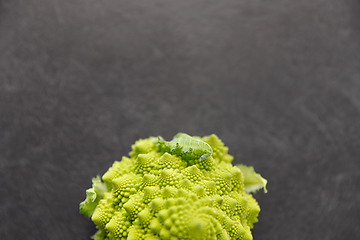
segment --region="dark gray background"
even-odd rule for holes
[[[0,197],[0,235],[2,239],[87,239],[96,231],[93,222],[78,214],[78,205],[85,197],[85,190],[90,187],[92,176],[104,173],[113,161],[129,153],[131,144],[139,138],[161,135],[169,140],[179,131],[194,135],[217,134],[229,148],[237,163],[252,165],[269,181],[267,194],[260,192],[255,195],[262,209],[253,233],[255,240],[304,239],[360,239],[360,46],[360,2],[353,0],[271,0],[193,0],[76,0],[72,1],[50,0],[0,0]]]

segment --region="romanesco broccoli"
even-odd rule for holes
[[[123,157],[121,161],[116,161],[102,177],[103,183],[99,177],[93,179],[93,187],[87,190],[86,198],[80,205],[80,212],[86,216],[90,217],[99,229],[92,239],[99,240],[111,239],[146,240],[180,240],[185,239],[194,240],[239,239],[248,240],[252,239],[251,229],[257,218],[260,209],[255,199],[249,193],[265,187],[267,182],[251,168],[242,165],[234,166],[230,163],[234,158],[228,154],[228,149],[215,134],[201,138],[181,133],[176,135],[172,141],[166,141],[160,137],[153,137],[138,140],[132,147],[129,157]]]

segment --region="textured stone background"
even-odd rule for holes
[[[180,1],[166,0],[75,0],[71,1],[49,0],[18,1],[0,0],[0,232],[1,239],[88,239],[95,231],[94,225],[78,213],[78,205],[85,197],[85,189],[90,188],[92,176],[104,173],[113,161],[130,152],[130,146],[136,139],[161,135],[168,139],[180,131],[195,135],[217,134],[230,148],[230,153],[235,156],[235,162],[251,165],[269,181],[267,194],[260,192],[255,195],[263,209],[253,231],[255,240],[301,239],[360,239],[360,2],[356,0],[275,0],[271,1],[251,0],[184,0]]]

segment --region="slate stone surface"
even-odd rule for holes
[[[161,135],[168,140],[179,131],[193,135],[217,134],[229,147],[235,163],[251,165],[269,181],[267,194],[260,192],[255,195],[262,209],[253,233],[255,240],[301,239],[360,239],[360,2],[355,0],[249,1],[241,0],[205,1],[125,0],[24,1],[0,0],[0,219],[0,239],[88,239],[95,231],[94,225],[78,213],[78,204],[85,198],[85,190],[91,186],[91,177],[104,173],[113,161],[129,153],[131,144],[139,138]]]

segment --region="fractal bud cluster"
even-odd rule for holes
[[[100,177],[93,178],[93,187],[86,191],[86,198],[80,205],[80,212],[91,219],[95,223],[98,230],[92,239],[99,240],[109,239],[146,240],[183,240],[187,239],[192,240],[238,239],[249,240],[253,238],[251,232],[260,210],[259,205],[250,193],[262,188],[266,191],[266,180],[256,173],[253,168],[242,165],[235,166],[231,164],[233,157],[228,154],[228,149],[216,135],[201,137],[192,137],[183,133],[179,133],[170,141],[166,141],[161,137],[151,137],[139,140],[133,145],[128,157],[123,157],[121,161],[116,161],[103,176],[101,181]]]

